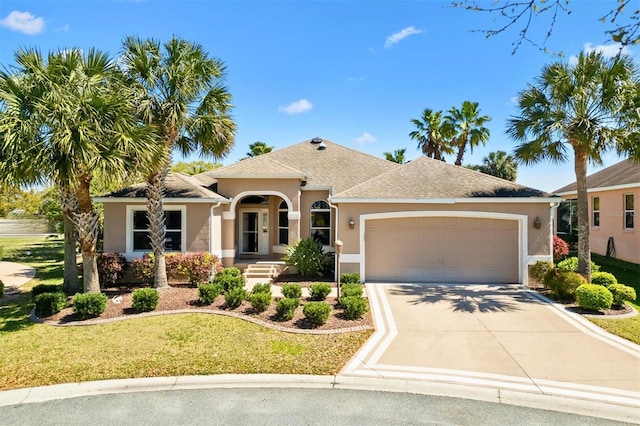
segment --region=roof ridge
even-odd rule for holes
[[[411,163],[412,161],[403,164],[395,163],[399,166],[372,177],[369,179],[359,183],[359,184],[350,187],[344,190],[337,194],[333,195],[333,197],[337,197],[341,194],[355,189],[372,181],[381,178],[386,175],[393,172],[400,170]],[[394,162],[388,161],[392,164]]]
[[[200,194],[207,197],[211,194],[207,193],[210,192],[215,193],[212,191],[206,190],[200,183],[192,181],[192,177],[188,175],[178,172],[172,172],[171,174],[175,176],[179,179],[195,188]]]
[[[273,162],[292,171],[293,172],[302,174],[306,175],[307,173],[298,169],[292,167],[279,161],[274,159],[270,157],[265,157],[266,160]],[[261,155],[265,155],[267,154],[263,154]]]

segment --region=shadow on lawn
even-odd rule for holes
[[[0,332],[13,332],[32,327],[34,323],[30,320],[29,315],[32,305],[31,307],[30,295],[20,295],[17,299],[6,302],[2,302],[0,306]]]
[[[396,295],[415,296],[411,303],[415,304],[445,302],[449,303],[452,307],[454,312],[481,313],[518,311],[517,303],[531,303],[535,301],[520,290],[511,289],[507,286],[493,285],[467,286],[432,284],[408,284],[394,286],[389,293]]]

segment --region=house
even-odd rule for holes
[[[592,252],[603,255],[610,255],[619,259],[640,264],[640,165],[627,159],[597,172],[587,177],[590,243]],[[575,182],[553,192],[566,200],[569,206],[577,196],[577,187]],[[565,217],[565,221],[572,222],[572,218],[576,213],[568,213]],[[564,224],[559,220],[558,226],[561,230]]]
[[[337,239],[342,240],[341,272],[358,272],[366,282],[383,281],[510,283],[527,283],[527,266],[538,260],[551,260],[552,216],[558,199],[540,191],[423,156],[402,166],[316,137],[294,145],[191,177],[175,173],[167,177],[165,199],[168,251],[210,251],[220,257],[225,266],[232,266],[242,258],[278,259],[285,255],[287,246],[312,236],[330,250]],[[104,250],[124,253],[129,258],[139,256],[149,249],[144,193],[145,185],[139,184],[94,200],[104,203]]]

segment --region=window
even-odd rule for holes
[[[311,223],[310,228],[310,234],[312,238],[326,246],[330,245],[331,225],[331,214],[329,204],[325,201],[317,201],[312,204],[310,211],[310,219]]]
[[[182,251],[182,220],[183,210],[167,210],[164,212],[166,231],[165,250],[170,251]],[[151,251],[151,244],[149,238],[149,223],[146,210],[133,210],[132,234],[133,232],[132,245],[133,251]]]
[[[634,218],[635,214],[634,209],[634,194],[624,194],[624,211],[625,229],[630,229],[628,230],[634,229]]]
[[[284,245],[288,244],[288,208],[286,202],[282,201],[279,207],[278,214],[278,244]]]
[[[599,227],[600,225],[600,208],[599,197],[593,197],[592,200],[592,207],[593,215],[592,219],[593,227]]]

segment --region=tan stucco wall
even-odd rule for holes
[[[105,203],[104,206],[104,252],[111,252],[124,253],[126,250],[126,203]],[[139,204],[140,206],[144,206],[144,204]]]

